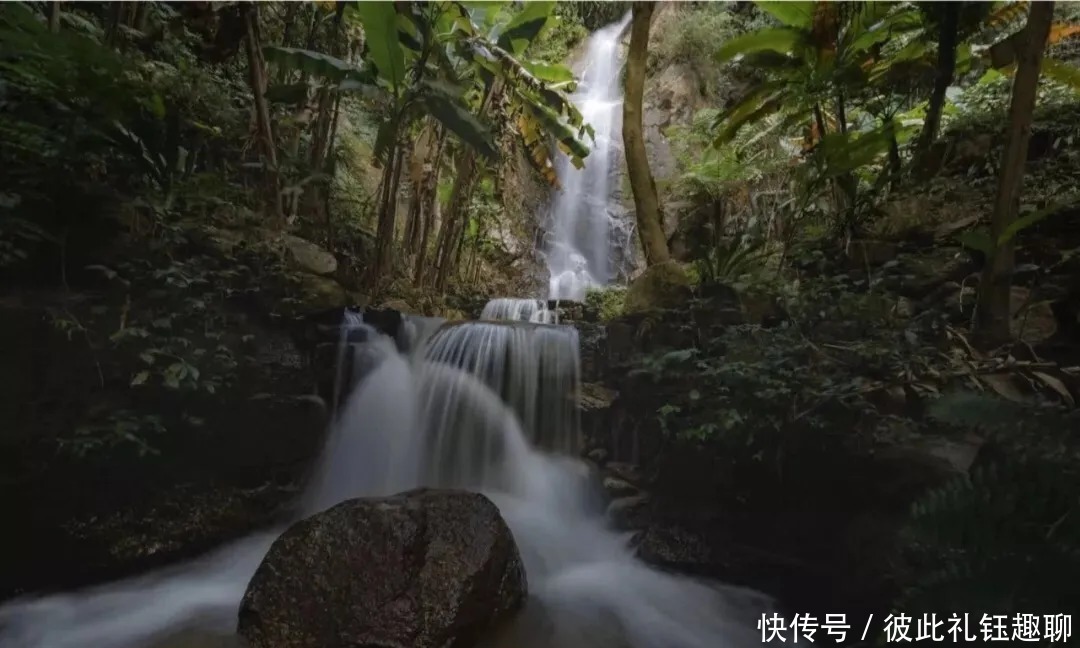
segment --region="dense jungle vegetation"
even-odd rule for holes
[[[5,2],[0,9],[0,321],[8,336],[0,459],[10,493],[66,474],[74,485],[47,496],[7,495],[13,508],[54,505],[71,538],[104,546],[103,534],[160,533],[152,520],[101,523],[101,511],[131,504],[126,481],[92,504],[77,478],[111,473],[118,455],[143,478],[165,479],[154,462],[202,456],[190,444],[236,453],[265,441],[251,433],[240,441],[212,429],[218,402],[264,403],[306,388],[281,385],[269,328],[349,305],[370,305],[451,318],[475,315],[477,298],[540,295],[537,248],[558,155],[586,164],[593,133],[572,101],[574,56],[587,33],[630,12],[623,134],[643,267],[630,283],[590,294],[585,319],[631,328],[635,355],[612,382],[637,398],[633,435],[658,452],[639,461],[658,492],[731,513],[790,510],[794,498],[866,497],[858,506],[898,509],[898,549],[870,554],[877,581],[867,589],[905,610],[1017,613],[1080,610],[1080,513],[1076,401],[1080,396],[1080,244],[1076,182],[1080,169],[1080,4],[1044,2],[438,2],[201,2]],[[831,459],[937,447],[974,446],[974,459],[944,475],[908,472],[878,489],[879,472],[852,473]],[[657,110],[674,114],[661,129],[677,170],[659,176],[648,117]],[[694,99],[674,107],[656,94],[672,71],[688,80]],[[263,513],[263,475],[224,460]],[[38,561],[1,573],[0,596],[27,588]],[[204,524],[250,524],[231,501]],[[25,515],[29,546],[59,522]],[[864,548],[827,546],[807,540],[807,561]],[[40,376],[39,328],[58,339]],[[177,526],[162,546],[184,545],[192,530]],[[109,570],[99,564],[64,578],[92,580]],[[189,544],[210,545],[221,537],[208,532]],[[111,557],[139,553],[136,539]],[[806,533],[831,523],[822,515]]]

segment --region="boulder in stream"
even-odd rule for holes
[[[239,632],[253,648],[348,647],[393,648],[445,648],[472,645],[485,630],[517,610],[525,599],[527,587],[523,565],[514,539],[495,505],[483,495],[461,491],[420,489],[390,497],[348,500],[293,525],[276,540],[250,582],[239,611]]]

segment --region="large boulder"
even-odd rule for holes
[[[527,586],[523,565],[510,531],[493,503],[482,495],[467,492],[421,489],[390,497],[349,500],[294,525],[276,540],[250,582],[240,608],[239,633],[255,648],[291,648],[295,647],[444,648],[472,645],[480,633],[518,609],[525,599]]]
[[[338,270],[338,264],[336,257],[330,252],[310,241],[293,235],[283,234],[282,240],[291,260],[300,270],[317,275],[332,275]]]

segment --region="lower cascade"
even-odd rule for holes
[[[352,498],[389,496],[419,488],[456,488],[482,493],[495,503],[518,547],[528,582],[528,601],[512,621],[479,641],[479,648],[709,648],[760,644],[756,622],[772,603],[756,592],[674,576],[649,567],[635,558],[627,537],[609,528],[595,483],[581,454],[576,405],[580,369],[577,332],[572,327],[522,321],[522,313],[502,304],[485,310],[490,318],[501,313],[504,321],[447,322],[433,332],[430,320],[412,321],[398,340],[347,329],[366,326],[353,318],[345,323],[339,362],[352,370],[340,370],[337,407],[323,452],[297,510],[306,518]],[[218,638],[214,645],[232,645],[240,600],[280,529],[252,535],[197,560],[144,576],[73,593],[15,601],[0,607],[0,644],[8,648],[129,648],[171,645],[162,641],[178,633],[195,632]]]

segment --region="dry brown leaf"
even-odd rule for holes
[[[1075,406],[1075,399],[1062,381],[1055,377],[1045,373],[1037,371],[1032,371],[1031,374],[1037,378],[1060,395],[1065,402],[1071,406]]]
[[[1026,399],[1016,386],[1011,375],[999,374],[987,374],[980,377],[983,382],[988,385],[999,395],[1009,400],[1016,402],[1024,402]]]

